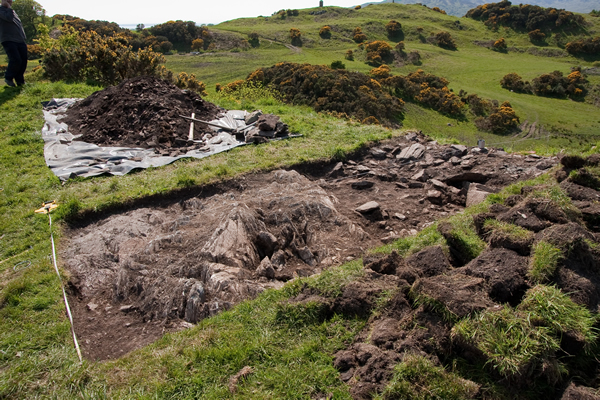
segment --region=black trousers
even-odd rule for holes
[[[24,43],[12,42],[8,41],[2,43],[9,60],[7,69],[5,73],[5,79],[15,81],[18,86],[24,84],[24,76],[27,66],[27,45]]]

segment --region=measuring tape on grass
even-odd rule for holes
[[[62,294],[63,292],[63,298],[67,313],[70,322],[72,335],[74,343],[80,363],[82,362],[82,357],[80,349],[74,328],[73,318],[68,301],[66,293],[58,267],[57,262],[55,243],[53,238],[51,213],[58,208],[58,203],[55,201],[48,201],[43,203],[41,208],[35,210],[35,213],[40,214],[44,214],[48,215],[52,248],[52,252],[53,264],[57,275],[61,284]]]

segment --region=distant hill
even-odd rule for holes
[[[362,5],[388,3],[411,4],[421,3],[431,8],[438,7],[446,11],[449,15],[458,16],[463,16],[471,9],[479,5],[497,1],[465,0],[383,0],[385,1],[367,3]],[[548,0],[535,0],[526,4],[534,4],[542,7],[549,8],[565,9],[569,11],[583,13],[588,13],[594,10],[600,10],[600,0],[572,0],[568,1]],[[521,1],[513,1],[513,5],[518,5]]]

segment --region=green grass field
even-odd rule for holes
[[[593,105],[508,92],[500,87],[499,80],[507,72],[517,72],[527,79],[557,69],[567,73],[574,65],[591,66],[597,61],[584,62],[571,57],[539,57],[515,50],[504,54],[474,45],[472,41],[506,38],[510,47],[524,50],[533,47],[522,33],[490,31],[480,23],[460,18],[462,30],[456,29],[455,17],[445,16],[417,5],[388,4],[357,10],[328,8],[325,16],[309,16],[310,9],[283,21],[261,18],[224,22],[213,29],[246,34],[257,31],[261,36],[260,47],[246,51],[196,55],[178,54],[167,57],[167,68],[195,74],[209,86],[208,99],[225,108],[259,109],[280,115],[302,138],[256,146],[247,146],[203,160],[184,161],[124,176],[77,179],[61,184],[45,165],[42,140],[38,134],[43,124],[41,102],[55,97],[85,97],[101,88],[80,84],[49,83],[29,75],[31,84],[19,89],[0,87],[0,297],[0,399],[43,398],[72,399],[120,398],[150,399],[221,398],[290,399],[332,395],[335,399],[351,398],[332,365],[332,353],[350,343],[366,321],[338,317],[322,322],[307,318],[295,326],[276,318],[279,303],[296,294],[301,283],[338,290],[343,282],[361,277],[361,263],[352,263],[327,272],[320,276],[292,283],[284,291],[268,293],[186,331],[168,336],[117,361],[78,364],[60,294],[60,283],[53,272],[47,217],[33,214],[43,201],[57,199],[61,203],[54,231],[60,246],[64,219],[83,212],[99,214],[149,196],[159,196],[243,174],[285,167],[308,161],[339,158],[373,142],[400,134],[404,131],[364,125],[319,114],[307,107],[291,106],[261,94],[244,98],[227,98],[216,94],[213,86],[244,78],[253,70],[283,61],[323,64],[342,59],[348,69],[367,73],[371,68],[358,57],[356,61],[343,60],[345,50],[358,48],[349,38],[353,28],[360,25],[370,39],[386,39],[384,26],[391,18],[402,22],[408,52],[416,50],[422,54],[422,66],[393,66],[393,73],[405,74],[418,68],[449,79],[451,88],[502,101],[509,100],[523,121],[537,122],[560,134],[548,138],[524,140],[478,132],[472,123],[456,121],[431,110],[408,104],[403,124],[443,141],[459,141],[473,146],[478,138],[508,149],[552,153],[564,148],[575,153],[591,149],[600,134],[600,112]],[[421,42],[415,28],[423,27],[425,36],[443,29],[451,32],[458,42],[458,51],[452,52]],[[235,395],[227,390],[228,377],[247,364],[257,369]],[[290,27],[298,27],[303,32],[304,44],[299,51],[285,47]],[[408,243],[396,244],[414,249],[429,241],[430,229]],[[317,30],[326,23],[333,28],[332,39],[320,39]],[[588,33],[597,32],[599,23],[595,20]],[[590,76],[591,83],[600,84],[600,76]]]
[[[390,65],[393,74],[406,74],[420,68],[429,73],[444,77],[450,81],[450,88],[457,94],[461,89],[469,93],[475,93],[484,98],[511,102],[522,122],[536,123],[543,126],[552,136],[523,141],[518,138],[508,138],[478,131],[472,122],[463,123],[419,107],[409,107],[405,117],[405,127],[419,129],[432,136],[453,138],[474,146],[479,138],[512,150],[536,150],[542,153],[553,153],[565,148],[588,148],[596,143],[600,134],[600,119],[597,106],[565,99],[544,98],[527,94],[512,93],[500,87],[500,81],[507,73],[516,72],[526,80],[557,70],[567,75],[573,66],[592,67],[600,61],[583,61],[570,56],[546,57],[533,55],[528,52],[536,47],[529,42],[527,34],[501,28],[496,33],[478,21],[444,15],[418,5],[382,4],[357,10],[326,7],[327,14],[315,16],[308,14],[320,9],[301,10],[299,16],[282,20],[274,17],[250,18],[229,21],[218,25],[213,29],[237,33],[244,37],[255,31],[261,38],[259,48],[227,53],[206,53],[198,55],[181,54],[167,57],[167,67],[177,72],[184,71],[193,73],[207,84],[209,91],[218,83],[223,84],[239,79],[244,79],[257,68],[270,66],[282,61],[328,65],[337,60],[343,61],[349,70],[367,73],[373,68],[364,62],[364,57],[352,40],[352,30],[359,25],[370,40],[385,40],[393,45],[400,39],[388,40],[384,25],[393,18],[402,24],[406,52],[418,51],[422,58],[422,65]],[[458,51],[451,51],[423,42],[424,37],[442,30],[450,31],[457,43]],[[510,51],[501,53],[476,45],[475,41],[496,40],[504,36]],[[291,42],[287,34],[292,27],[300,28],[304,44],[297,51],[284,46]],[[600,30],[600,19],[589,17],[590,25],[585,33],[596,36]],[[328,24],[332,29],[331,39],[322,39],[318,34],[320,27]],[[345,52],[351,49],[357,53],[355,61],[344,60]],[[591,85],[600,85],[600,75],[589,75]],[[562,50],[551,43],[540,50]],[[421,36],[417,31],[418,27],[424,28]]]

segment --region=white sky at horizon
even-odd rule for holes
[[[101,2],[91,2],[79,0],[37,0],[44,8],[48,16],[59,14],[66,14],[89,20],[103,20],[117,23],[121,25],[135,25],[141,23],[148,25],[162,23],[172,20],[194,21],[199,24],[217,24],[228,20],[247,17],[268,16],[281,9],[298,9],[318,7],[320,0],[293,0],[285,1],[265,0],[257,2],[237,0],[216,0],[212,1],[202,0],[176,0],[168,2],[133,0],[105,0]],[[324,0],[325,6],[333,6],[348,7],[364,3],[364,0]]]

